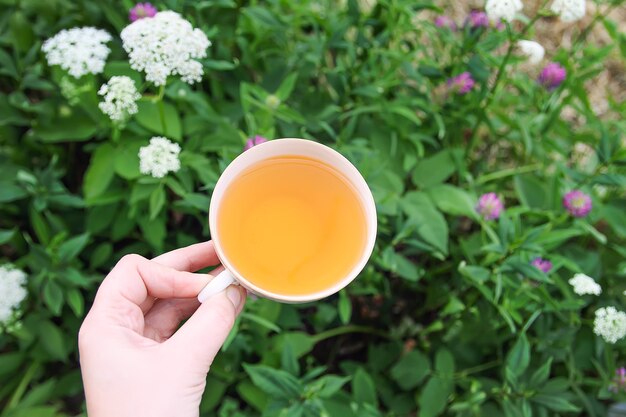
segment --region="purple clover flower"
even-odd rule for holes
[[[553,265],[549,260],[540,258],[539,256],[531,261],[531,265],[535,266],[538,269],[545,273],[549,273],[553,266]]]
[[[478,203],[476,207],[476,211],[486,220],[493,220],[499,218],[501,211],[505,208],[502,202],[496,194],[492,192],[484,194],[479,198]]]
[[[552,90],[558,87],[565,80],[567,72],[561,65],[557,63],[551,62],[544,67],[540,74],[537,82],[549,90]]]
[[[472,29],[483,28],[487,28],[490,26],[490,22],[488,16],[485,12],[477,11],[471,11],[469,15],[466,19],[465,24],[470,26]]]
[[[451,78],[446,82],[450,90],[456,92],[461,95],[463,95],[471,91],[475,84],[475,82],[469,72],[464,72],[459,75]]]
[[[592,209],[592,201],[589,195],[586,194],[580,190],[572,190],[564,195],[563,200],[563,204],[566,209],[572,216],[577,217],[583,217],[587,216]]]
[[[244,151],[246,151],[252,148],[252,147],[268,141],[267,139],[261,136],[257,135],[253,138],[249,138],[246,142],[245,146],[244,147]]]
[[[435,18],[435,26],[441,28],[447,28],[453,31],[457,29],[457,26],[453,19],[448,16],[444,15],[440,15]]]
[[[130,9],[129,14],[129,21],[134,22],[140,19],[148,17],[153,17],[157,14],[157,10],[155,6],[148,2],[143,3],[137,3],[134,7]]]

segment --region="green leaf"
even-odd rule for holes
[[[83,184],[83,192],[86,199],[92,199],[100,195],[106,191],[114,176],[115,150],[110,144],[106,143],[99,146],[94,153],[89,166],[86,172]]]
[[[249,380],[245,380],[238,384],[236,388],[237,392],[242,399],[248,404],[258,411],[262,411],[266,409],[267,405],[271,399],[265,392],[255,385]]]
[[[113,252],[113,245],[109,242],[103,242],[96,247],[93,251],[90,257],[90,267],[93,269],[97,268],[105,264],[110,259]]]
[[[534,403],[539,404],[551,410],[558,412],[579,412],[580,408],[571,403],[567,400],[561,397],[557,396],[539,394],[531,398]]]
[[[546,274],[534,266],[527,262],[514,258],[510,258],[501,266],[501,272],[517,272],[528,278],[535,280],[540,282],[551,283],[552,281]]]
[[[453,391],[454,385],[450,379],[433,376],[429,380],[423,390],[418,393],[418,402],[420,413],[420,417],[434,417],[440,415],[447,405],[448,398]]]
[[[184,196],[183,200],[191,206],[203,212],[208,212],[209,207],[210,203],[210,198],[206,195],[195,193],[189,193]]]
[[[13,352],[4,353],[0,354],[0,377],[16,372],[20,367],[24,360],[24,352],[17,351]]]
[[[135,82],[137,89],[142,83],[142,79],[140,74],[136,71],[131,68],[128,60],[120,61],[111,60],[107,62],[104,68],[104,76],[108,79],[114,76],[126,76],[131,78]]]
[[[253,7],[247,7],[243,9],[243,13],[252,20],[263,25],[271,28],[275,30],[283,25],[269,10],[263,7],[251,6]]]
[[[157,252],[161,252],[163,248],[163,244],[167,233],[166,226],[164,218],[160,217],[152,221],[145,216],[138,219],[138,223],[140,227],[142,234],[145,238],[147,242],[157,250]]]
[[[79,141],[85,141],[90,139],[94,136],[98,129],[98,124],[91,119],[87,114],[81,111],[75,110],[70,115],[66,116],[61,115],[53,119],[48,123],[42,124],[38,127],[34,129],[35,136],[40,138],[43,142],[52,143]]]
[[[315,344],[315,339],[309,335],[305,333],[301,332],[291,332],[289,333],[283,333],[276,337],[276,349],[283,349],[286,344],[290,344],[296,357],[300,358],[311,351]]]
[[[290,345],[285,345],[282,351],[281,358],[281,364],[282,368],[294,376],[298,377],[300,373],[300,366],[298,361],[294,354],[293,349]]]
[[[539,245],[548,250],[557,247],[561,244],[574,237],[584,234],[584,232],[578,229],[568,228],[569,229],[555,230],[549,230],[544,234],[533,241],[535,243]]]
[[[382,260],[385,264],[385,268],[405,279],[411,282],[417,282],[424,274],[424,270],[419,268],[415,263],[411,261],[404,256],[394,251],[391,246],[384,251]]]
[[[549,379],[550,372],[553,358],[551,357],[546,361],[544,362],[542,366],[535,370],[530,379],[528,385],[532,388],[536,388],[540,386]]]
[[[541,394],[549,396],[555,395],[559,395],[570,389],[570,382],[567,378],[563,377],[558,377],[549,380],[544,385],[541,390]]]
[[[15,234],[16,229],[7,230],[3,229],[0,229],[0,245],[5,244],[11,240]]]
[[[486,268],[478,266],[469,266],[462,262],[459,266],[459,272],[464,276],[468,277],[473,281],[481,284],[488,280],[491,275],[491,271]]]
[[[21,11],[14,11],[11,16],[9,24],[12,34],[12,36],[16,49],[22,51],[27,51],[33,44],[35,40],[35,36],[33,30],[33,26]]]
[[[10,181],[0,181],[0,203],[5,203],[15,201],[27,197],[28,193],[22,188]]]
[[[147,129],[153,132],[171,139],[182,140],[182,127],[180,118],[174,106],[168,103],[163,103],[164,107],[164,112],[165,128],[164,128],[159,109],[159,105],[151,100],[147,101],[138,101],[138,112],[135,116],[138,123]]]
[[[447,184],[441,184],[428,188],[426,191],[427,193],[439,210],[452,215],[465,216],[472,218],[477,218],[475,207],[475,200],[463,189]]]
[[[342,324],[346,324],[350,322],[350,320],[352,313],[352,303],[345,289],[339,292],[338,311],[340,319]]]
[[[30,222],[34,230],[37,237],[41,243],[47,244],[50,240],[50,228],[47,223],[43,216],[32,206],[31,206],[29,210],[29,214]]]
[[[209,412],[216,408],[220,404],[226,390],[227,384],[219,379],[209,374],[206,381],[206,386],[202,398],[200,406],[200,411],[201,415]],[[255,388],[249,381],[245,381],[251,386]],[[264,395],[262,391],[260,395]]]
[[[430,244],[435,248],[445,254],[448,254],[448,227],[445,219],[441,213],[437,210],[426,193],[420,192],[409,192],[403,198],[401,202],[402,208],[409,218],[411,225],[415,226],[417,234],[426,242]]]
[[[17,80],[19,77],[15,63],[10,54],[7,53],[4,49],[0,49],[0,74],[5,74]]]
[[[390,374],[392,379],[405,391],[411,390],[417,387],[431,371],[429,358],[421,352],[413,350],[408,353],[399,360],[391,369]]]
[[[607,242],[607,237],[590,224],[584,221],[578,221],[577,224],[579,226],[595,239],[597,241],[604,246]]]
[[[358,368],[352,381],[352,391],[354,400],[359,404],[371,404],[376,406],[378,405],[378,401],[375,384],[370,375],[361,368]]]
[[[455,365],[454,358],[450,351],[444,348],[437,349],[435,360],[435,369],[442,377],[452,378],[455,371]]]
[[[44,286],[43,295],[44,300],[47,305],[54,316],[59,316],[61,312],[64,300],[64,296],[63,291],[60,286],[53,281],[49,280]]]
[[[139,156],[138,156],[140,148],[148,144],[143,141],[132,141],[124,139],[124,144],[116,149],[116,155],[114,163],[115,172],[121,177],[128,180],[139,178],[141,174],[139,170]]]
[[[273,398],[287,400],[295,400],[302,394],[303,388],[300,382],[292,375],[287,372],[281,370],[277,370],[264,365],[255,365],[243,364],[244,369],[250,376],[254,384]]]
[[[241,314],[241,317],[251,321],[260,325],[261,326],[266,328],[277,333],[279,333],[282,331],[281,328],[274,323],[264,318],[252,313],[245,312]]]
[[[158,215],[161,211],[165,203],[166,198],[164,189],[162,185],[160,185],[151,193],[149,202],[150,216],[150,220],[154,220]]]
[[[76,288],[72,288],[67,291],[66,295],[68,304],[74,313],[78,318],[82,318],[84,311],[84,300],[82,294]]]
[[[506,366],[512,373],[514,375],[518,377],[522,375],[528,367],[530,360],[530,346],[525,333],[522,333],[517,340],[510,351],[506,360]]]
[[[66,263],[74,259],[84,249],[88,242],[90,238],[90,233],[85,233],[74,237],[61,244],[58,250],[58,255],[60,262]]]
[[[39,342],[52,359],[61,361],[65,361],[69,352],[66,343],[66,338],[63,332],[58,327],[48,320],[41,320],[38,324],[38,336]]]
[[[159,185],[155,183],[150,183],[144,184],[138,182],[134,184],[131,192],[129,201],[131,205],[137,204],[139,202],[148,198],[151,194]]]
[[[329,398],[331,397],[341,390],[342,387],[352,379],[348,376],[344,377],[333,375],[325,375],[317,380],[310,385],[315,387],[316,392],[317,390],[317,395],[322,398]]]
[[[418,186],[425,188],[442,183],[452,175],[456,170],[456,166],[453,159],[453,154],[459,154],[463,153],[457,149],[446,149],[430,157],[419,161],[412,175],[413,183]]]
[[[534,176],[529,174],[524,175],[518,175],[514,177],[514,186],[520,200],[525,206],[532,208],[547,208],[547,192],[545,182]]]
[[[203,61],[204,66],[208,69],[212,70],[221,71],[231,70],[236,68],[238,66],[234,63],[229,61],[207,59]]]
[[[14,409],[9,413],[8,412],[7,417],[63,417],[66,415],[59,413],[57,406],[35,406],[31,407],[22,407]]]
[[[276,89],[275,95],[283,102],[287,100],[291,94],[296,84],[298,73],[293,73],[285,78],[277,90]]]

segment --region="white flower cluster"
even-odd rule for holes
[[[585,0],[554,0],[551,6],[551,10],[555,13],[559,14],[562,21],[565,22],[573,22],[581,19],[585,16],[586,12],[586,4]]]
[[[108,115],[112,121],[119,122],[124,120],[130,115],[137,113],[138,107],[136,101],[142,97],[138,92],[134,82],[130,77],[124,76],[112,76],[108,83],[103,84],[98,92],[99,95],[103,96],[103,100],[98,104],[101,111]]]
[[[103,30],[92,27],[83,27],[62,30],[54,36],[46,40],[42,47],[49,65],[58,65],[69,73],[73,77],[78,78],[89,73],[96,74],[103,72],[105,62],[111,50],[105,44],[112,39],[111,35]]]
[[[602,337],[605,341],[613,344],[622,338],[626,336],[626,313],[617,310],[612,306],[607,307],[602,307],[595,312],[594,327],[594,333],[597,335]]]
[[[148,174],[156,178],[162,178],[169,172],[177,172],[180,168],[179,154],[181,150],[180,146],[164,137],[152,137],[149,146],[141,147],[139,151],[140,167],[140,172],[144,174]]]
[[[540,63],[543,59],[545,54],[545,50],[542,45],[534,41],[525,40],[521,40],[516,43],[522,53],[528,58],[528,62],[534,65]]]
[[[10,325],[16,311],[18,310],[21,303],[27,296],[27,292],[24,287],[27,277],[24,272],[9,265],[4,265],[0,267],[0,326],[5,325]]]
[[[521,0],[487,0],[485,7],[485,10],[490,20],[498,22],[502,20],[511,21],[515,18],[516,14],[523,9],[523,5]]]
[[[158,86],[165,84],[168,76],[173,75],[180,75],[183,81],[190,84],[200,81],[203,74],[202,64],[194,59],[206,58],[206,49],[212,44],[200,29],[194,29],[191,23],[181,17],[178,13],[170,11],[158,12],[154,17],[140,19],[132,23],[122,30],[121,37],[124,48],[129,55],[131,67],[138,71],[145,71],[147,80]]]
[[[592,278],[586,275],[581,273],[576,273],[568,282],[573,288],[574,292],[579,295],[583,295],[587,294],[594,295],[600,295],[602,291],[601,286]]]

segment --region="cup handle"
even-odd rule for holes
[[[234,284],[238,286],[238,283],[233,275],[228,270],[224,270],[213,278],[200,292],[197,297],[200,303],[202,303],[211,297],[225,290],[229,286]]]

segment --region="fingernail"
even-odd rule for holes
[[[226,293],[227,298],[231,301],[235,308],[238,308],[241,302],[241,293],[238,287],[232,285],[227,288]]]

